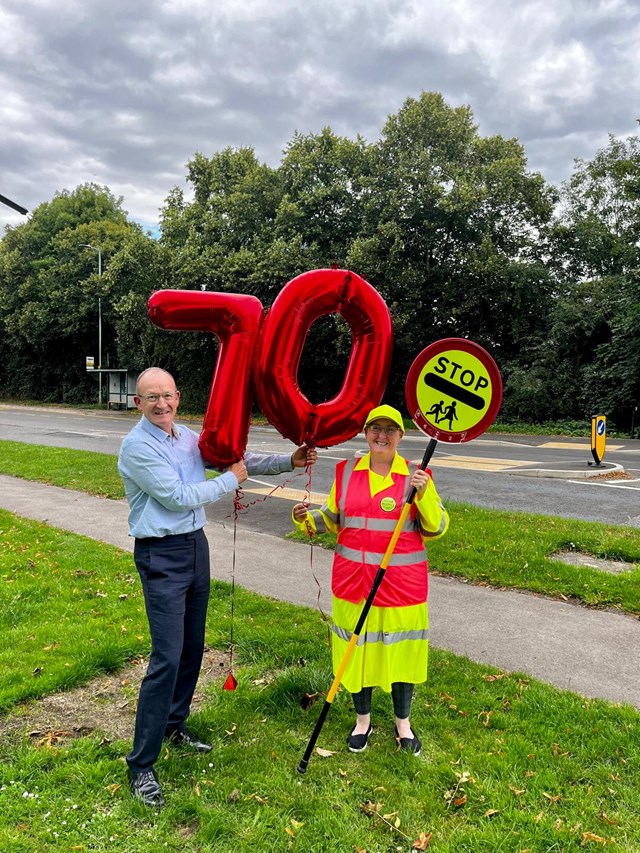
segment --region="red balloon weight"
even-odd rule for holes
[[[153,323],[165,329],[210,332],[216,334],[219,339],[219,352],[198,447],[204,459],[216,468],[224,468],[243,458],[248,438],[252,397],[251,369],[253,356],[261,323],[263,319],[263,306],[257,298],[249,295],[209,292],[173,290],[164,290],[153,293],[148,304],[149,316]]]
[[[255,371],[256,393],[264,414],[283,436],[300,445],[327,447],[350,439],[361,430],[369,410],[380,403],[385,389],[391,362],[393,336],[390,313],[382,297],[370,284],[353,272],[336,269],[321,269],[305,273],[288,282],[275,300],[262,325]],[[297,372],[306,336],[313,322],[321,316],[338,312],[344,319],[352,331],[352,349],[343,384],[338,394],[329,401],[312,404],[302,392],[297,381]]]

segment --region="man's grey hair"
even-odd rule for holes
[[[173,380],[175,385],[175,380],[171,373],[162,368],[153,366],[147,368],[141,372],[138,376],[136,380],[136,395],[140,396],[139,395],[139,385],[142,378],[148,373],[152,371],[159,371],[169,377]]]

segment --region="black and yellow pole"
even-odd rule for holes
[[[300,773],[305,773],[314,748],[339,687],[344,673],[354,648],[361,634],[374,599],[384,577],[390,559],[392,555],[416,494],[417,489],[413,488],[408,495],[372,585],[357,623],[336,673],[315,727],[302,758],[297,768]],[[431,439],[426,449],[420,466],[420,470],[425,470],[432,456],[437,444],[437,439]]]

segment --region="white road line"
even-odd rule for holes
[[[625,484],[609,482],[595,481],[594,478],[587,478],[585,479],[576,481],[572,480],[566,481],[575,484],[583,484],[591,486],[596,486],[614,488],[633,490],[637,491],[640,490],[640,486],[627,485],[633,483],[640,483],[640,480],[628,480]]]

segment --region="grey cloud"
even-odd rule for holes
[[[227,146],[252,145],[260,158],[275,166],[294,131],[313,134],[329,124],[340,135],[376,140],[388,115],[423,90],[439,90],[451,105],[470,104],[481,133],[516,136],[524,146],[531,166],[555,184],[569,176],[575,157],[592,157],[610,133],[625,135],[636,131],[638,76],[636,61],[639,14],[630,2],[586,3],[559,0],[551,6],[538,0],[524,0],[516,6],[505,0],[479,5],[453,0],[445,7],[430,0],[421,5],[409,2],[313,0],[301,5],[290,0],[249,0],[245,3],[141,0],[133,7],[123,0],[55,3],[51,0],[5,0],[1,12],[13,41],[0,57],[0,113],[3,117],[0,192],[31,208],[51,198],[55,192],[89,180],[107,184],[133,217],[152,224],[172,185],[183,184],[186,163],[197,150],[209,155]],[[0,223],[23,221],[18,215],[0,207]]]

